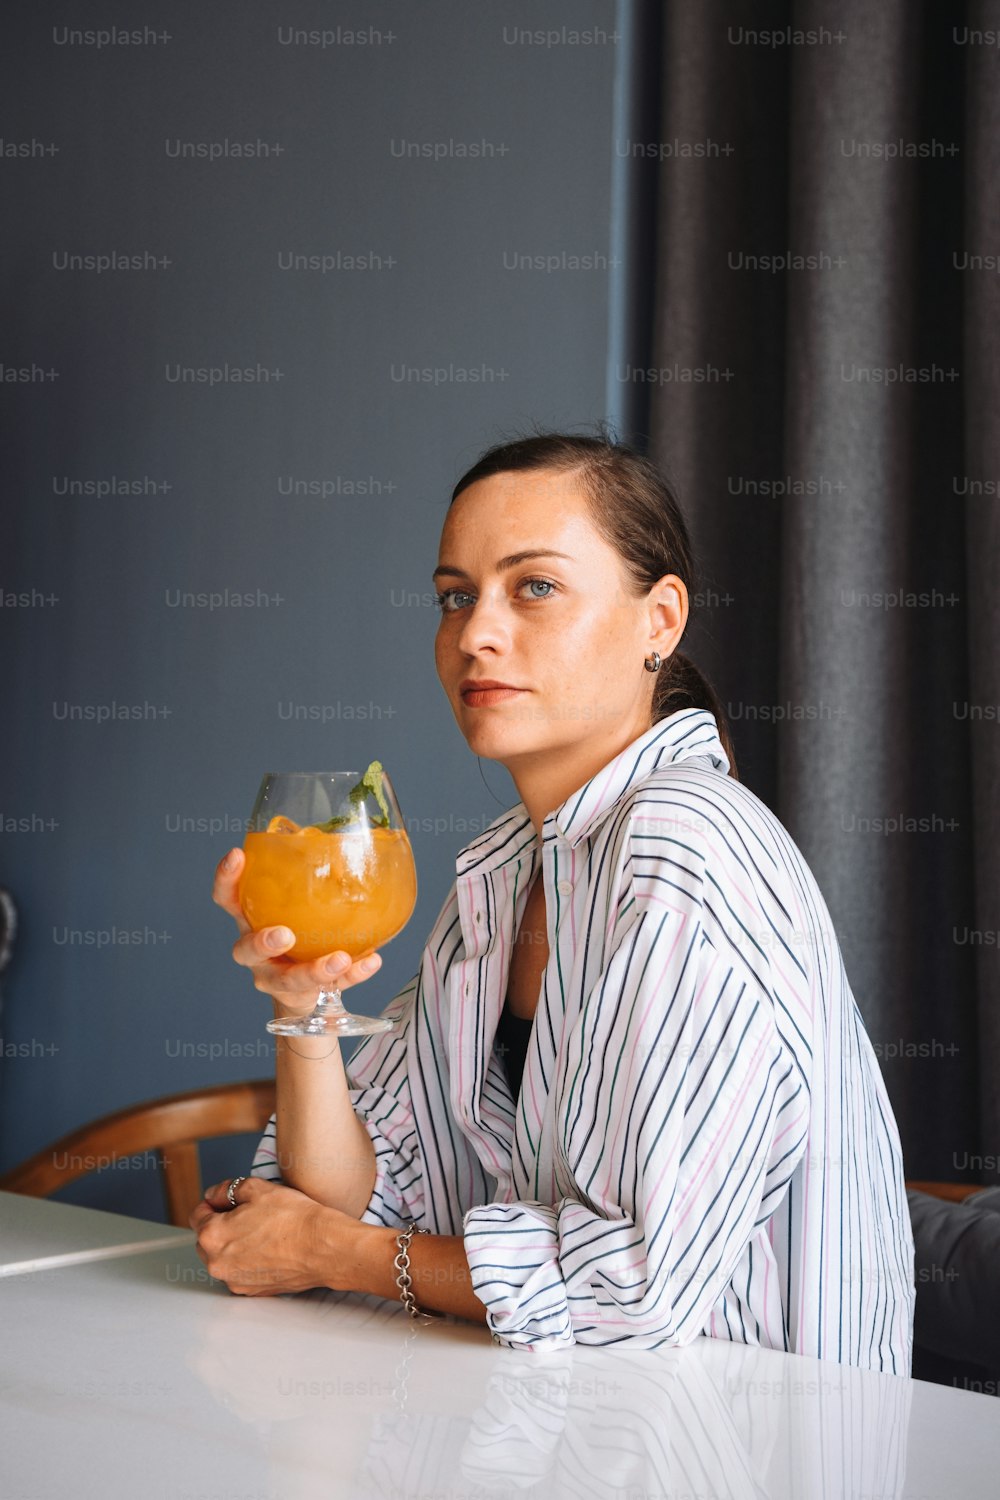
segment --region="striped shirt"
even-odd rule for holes
[[[462,1236],[473,1284],[496,1342],[533,1351],[576,1343],[650,1348],[685,1344],[701,1334],[903,1375],[910,1374],[914,1301],[913,1248],[897,1126],[821,892],[786,828],[749,789],[732,778],[713,714],[684,709],[654,724],[546,817],[539,837],[521,801],[459,852],[455,880],[423,950],[419,970],[384,1010],[400,1024],[362,1041],[346,1065],[353,1104],[373,1140],[378,1171],[363,1221]],[[517,1101],[493,1046],[518,925],[539,860],[545,889],[549,953]],[[252,1164],[254,1174],[278,1179],[272,1118]]]

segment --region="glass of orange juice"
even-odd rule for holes
[[[416,904],[417,884],[413,853],[389,778],[376,760],[363,775],[355,771],[267,773],[261,784],[244,842],[245,864],[239,895],[243,913],[254,930],[279,925],[290,927],[297,941],[282,957],[305,962],[343,949],[356,961],[383,946],[405,926]],[[315,1010],[307,1016],[276,1018],[266,1024],[270,1032],[282,1035],[366,1035],[391,1029],[393,1020],[349,1014],[343,1006],[338,987],[320,990]]]

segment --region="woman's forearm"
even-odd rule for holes
[[[351,1106],[339,1037],[285,1037],[276,1038],[276,1159],[283,1181],[320,1203],[358,1219],[369,1203],[376,1178],[376,1158],[370,1135]],[[275,1015],[285,1014],[275,1002]]]
[[[487,1320],[487,1309],[474,1292],[462,1236],[414,1234],[409,1241],[409,1258],[412,1294],[420,1308],[452,1314],[484,1325]],[[395,1264],[398,1229],[358,1224],[349,1253],[345,1254],[343,1235],[334,1227],[330,1240],[330,1265],[336,1267],[326,1284],[338,1290],[351,1290],[399,1301],[400,1295]]]

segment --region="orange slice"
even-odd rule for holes
[[[277,816],[270,819],[266,829],[267,833],[300,834],[304,830],[298,824],[284,816]]]

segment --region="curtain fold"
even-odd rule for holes
[[[996,202],[1000,53],[976,36],[1000,30],[997,0],[944,8],[926,2],[753,4],[667,2],[658,8],[659,46],[641,55],[643,97],[657,81],[659,139],[635,144],[653,262],[651,348],[614,372],[632,383],[628,437],[647,449],[677,483],[703,569],[686,645],[717,686],[734,734],[741,776],[781,817],[818,877],[899,1119],[908,1176],[996,1182],[1000,1120],[998,784],[1000,777],[1000,623],[992,573],[998,554],[997,272],[974,268],[1000,252]]]
[[[970,1066],[966,1074],[969,1087],[976,1092],[986,1151],[994,1153],[994,1178],[1000,1146],[1000,856],[1000,597],[996,578],[1000,555],[1000,203],[1000,50],[973,44],[967,56],[966,107],[967,167],[963,245],[988,268],[963,274],[966,391],[964,480],[971,492],[959,501],[965,520],[967,576],[968,703],[979,715],[966,721],[972,789],[974,895],[971,912],[973,929],[992,939],[975,946],[977,985],[972,1045],[979,1064],[978,1079]],[[1000,7],[995,0],[982,0],[968,7],[968,29],[1000,38]]]

